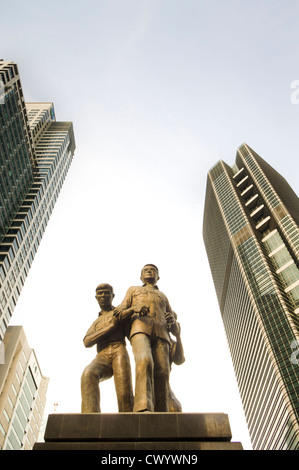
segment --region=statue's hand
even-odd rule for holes
[[[165,317],[169,331],[175,336],[178,336],[180,333],[180,327],[176,320],[174,315],[172,313],[168,312],[165,315]]]
[[[142,316],[147,316],[149,312],[149,307],[144,305],[144,306],[141,307],[139,314]]]
[[[178,324],[175,320],[174,323],[170,326],[169,331],[176,337],[178,337],[180,335],[180,331],[181,331],[179,323]]]
[[[149,307],[145,305],[138,305],[134,307],[134,313],[138,314],[140,316],[147,316],[147,315],[149,312]]]
[[[174,315],[170,312],[166,312],[165,314],[165,318],[168,325],[171,325],[175,320],[175,319]]]
[[[114,309],[113,316],[118,317],[119,317],[122,312],[122,311],[123,310],[118,307],[117,307]]]

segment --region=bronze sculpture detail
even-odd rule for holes
[[[100,284],[96,289],[96,298],[101,308],[98,319],[93,323],[87,332],[83,340],[86,347],[91,347],[97,344],[97,357],[85,368],[81,377],[81,394],[82,398],[81,409],[81,413],[87,413],[100,412],[100,397],[99,382],[106,380],[114,376],[115,385],[118,402],[118,408],[120,412],[131,412],[133,408],[133,398],[131,372],[129,356],[126,347],[125,340],[124,327],[125,317],[117,318],[114,314],[114,308],[112,305],[114,295],[113,288],[108,284]]]
[[[98,286],[96,292],[101,311],[98,318],[89,329],[84,339],[84,345],[89,348],[96,344],[98,353],[95,359],[85,369],[81,377],[82,413],[100,412],[100,401],[99,382],[107,379],[114,375],[115,385],[118,401],[119,412],[158,412],[181,411],[181,405],[174,395],[170,388],[169,379],[171,363],[181,364],[185,361],[183,348],[180,336],[180,326],[165,294],[158,289],[157,284],[159,277],[158,269],[155,265],[149,264],[144,266],[141,272],[142,286],[134,286],[129,288],[124,299],[116,309],[111,305],[114,296],[112,287],[106,284]],[[130,362],[125,343],[125,335],[129,338],[131,344],[135,362],[135,395],[133,400]],[[171,338],[170,333],[177,339]]]
[[[156,286],[159,276],[158,269],[153,265],[145,265],[141,272],[142,286],[136,286],[129,288],[123,301],[115,311],[116,315],[131,308],[140,309],[140,313],[131,315],[129,336],[135,360],[135,384],[134,411],[156,411],[165,412],[169,411],[169,385],[170,363],[169,357],[171,340],[168,331],[176,329],[176,322],[167,297]],[[142,313],[142,308],[146,313]]]

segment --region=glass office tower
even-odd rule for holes
[[[221,160],[209,171],[206,192],[203,231],[204,241],[236,376],[252,443],[253,449],[299,449],[299,226],[299,199],[285,179],[244,143],[238,150],[235,164],[232,168]]]
[[[0,173],[1,177],[0,194],[0,243],[25,197],[28,190],[33,180],[33,171],[36,166],[36,161],[32,137],[29,126],[26,110],[18,69],[16,64],[9,62],[0,61],[0,79],[2,92],[0,107]]]
[[[0,344],[3,339],[18,298],[22,289],[63,183],[65,179],[75,151],[75,141],[72,122],[57,122],[54,109],[53,103],[25,103],[17,71],[16,65],[10,62],[0,61],[0,79],[4,80],[4,99],[0,104],[0,181],[1,185],[0,216],[1,231],[0,246]]]

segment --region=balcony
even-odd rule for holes
[[[252,184],[248,186],[241,194],[241,196],[245,198],[245,199],[249,198],[252,194],[253,190],[253,186]]]
[[[262,217],[263,213],[265,207],[264,204],[263,204],[254,209],[254,210],[250,215],[253,220],[258,220]]]
[[[269,226],[270,222],[270,216],[268,216],[261,220],[260,220],[256,226],[256,229],[260,231],[260,232],[264,232]]]
[[[239,182],[244,176],[244,167],[240,169],[233,177],[233,179],[237,182]]]
[[[252,209],[257,205],[258,199],[259,198],[258,194],[256,194],[248,200],[245,204],[246,207],[250,209]]]
[[[249,179],[248,175],[246,176],[237,183],[237,187],[242,190],[245,189],[248,184]]]

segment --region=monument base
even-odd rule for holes
[[[147,450],[156,451],[163,450],[184,451],[207,450],[243,450],[242,444],[238,442],[231,442],[232,436],[228,416],[222,413],[123,413],[107,414],[101,413],[83,414],[55,414],[49,415],[44,438],[46,442],[39,442],[34,445],[33,450],[82,450],[115,451]]]

